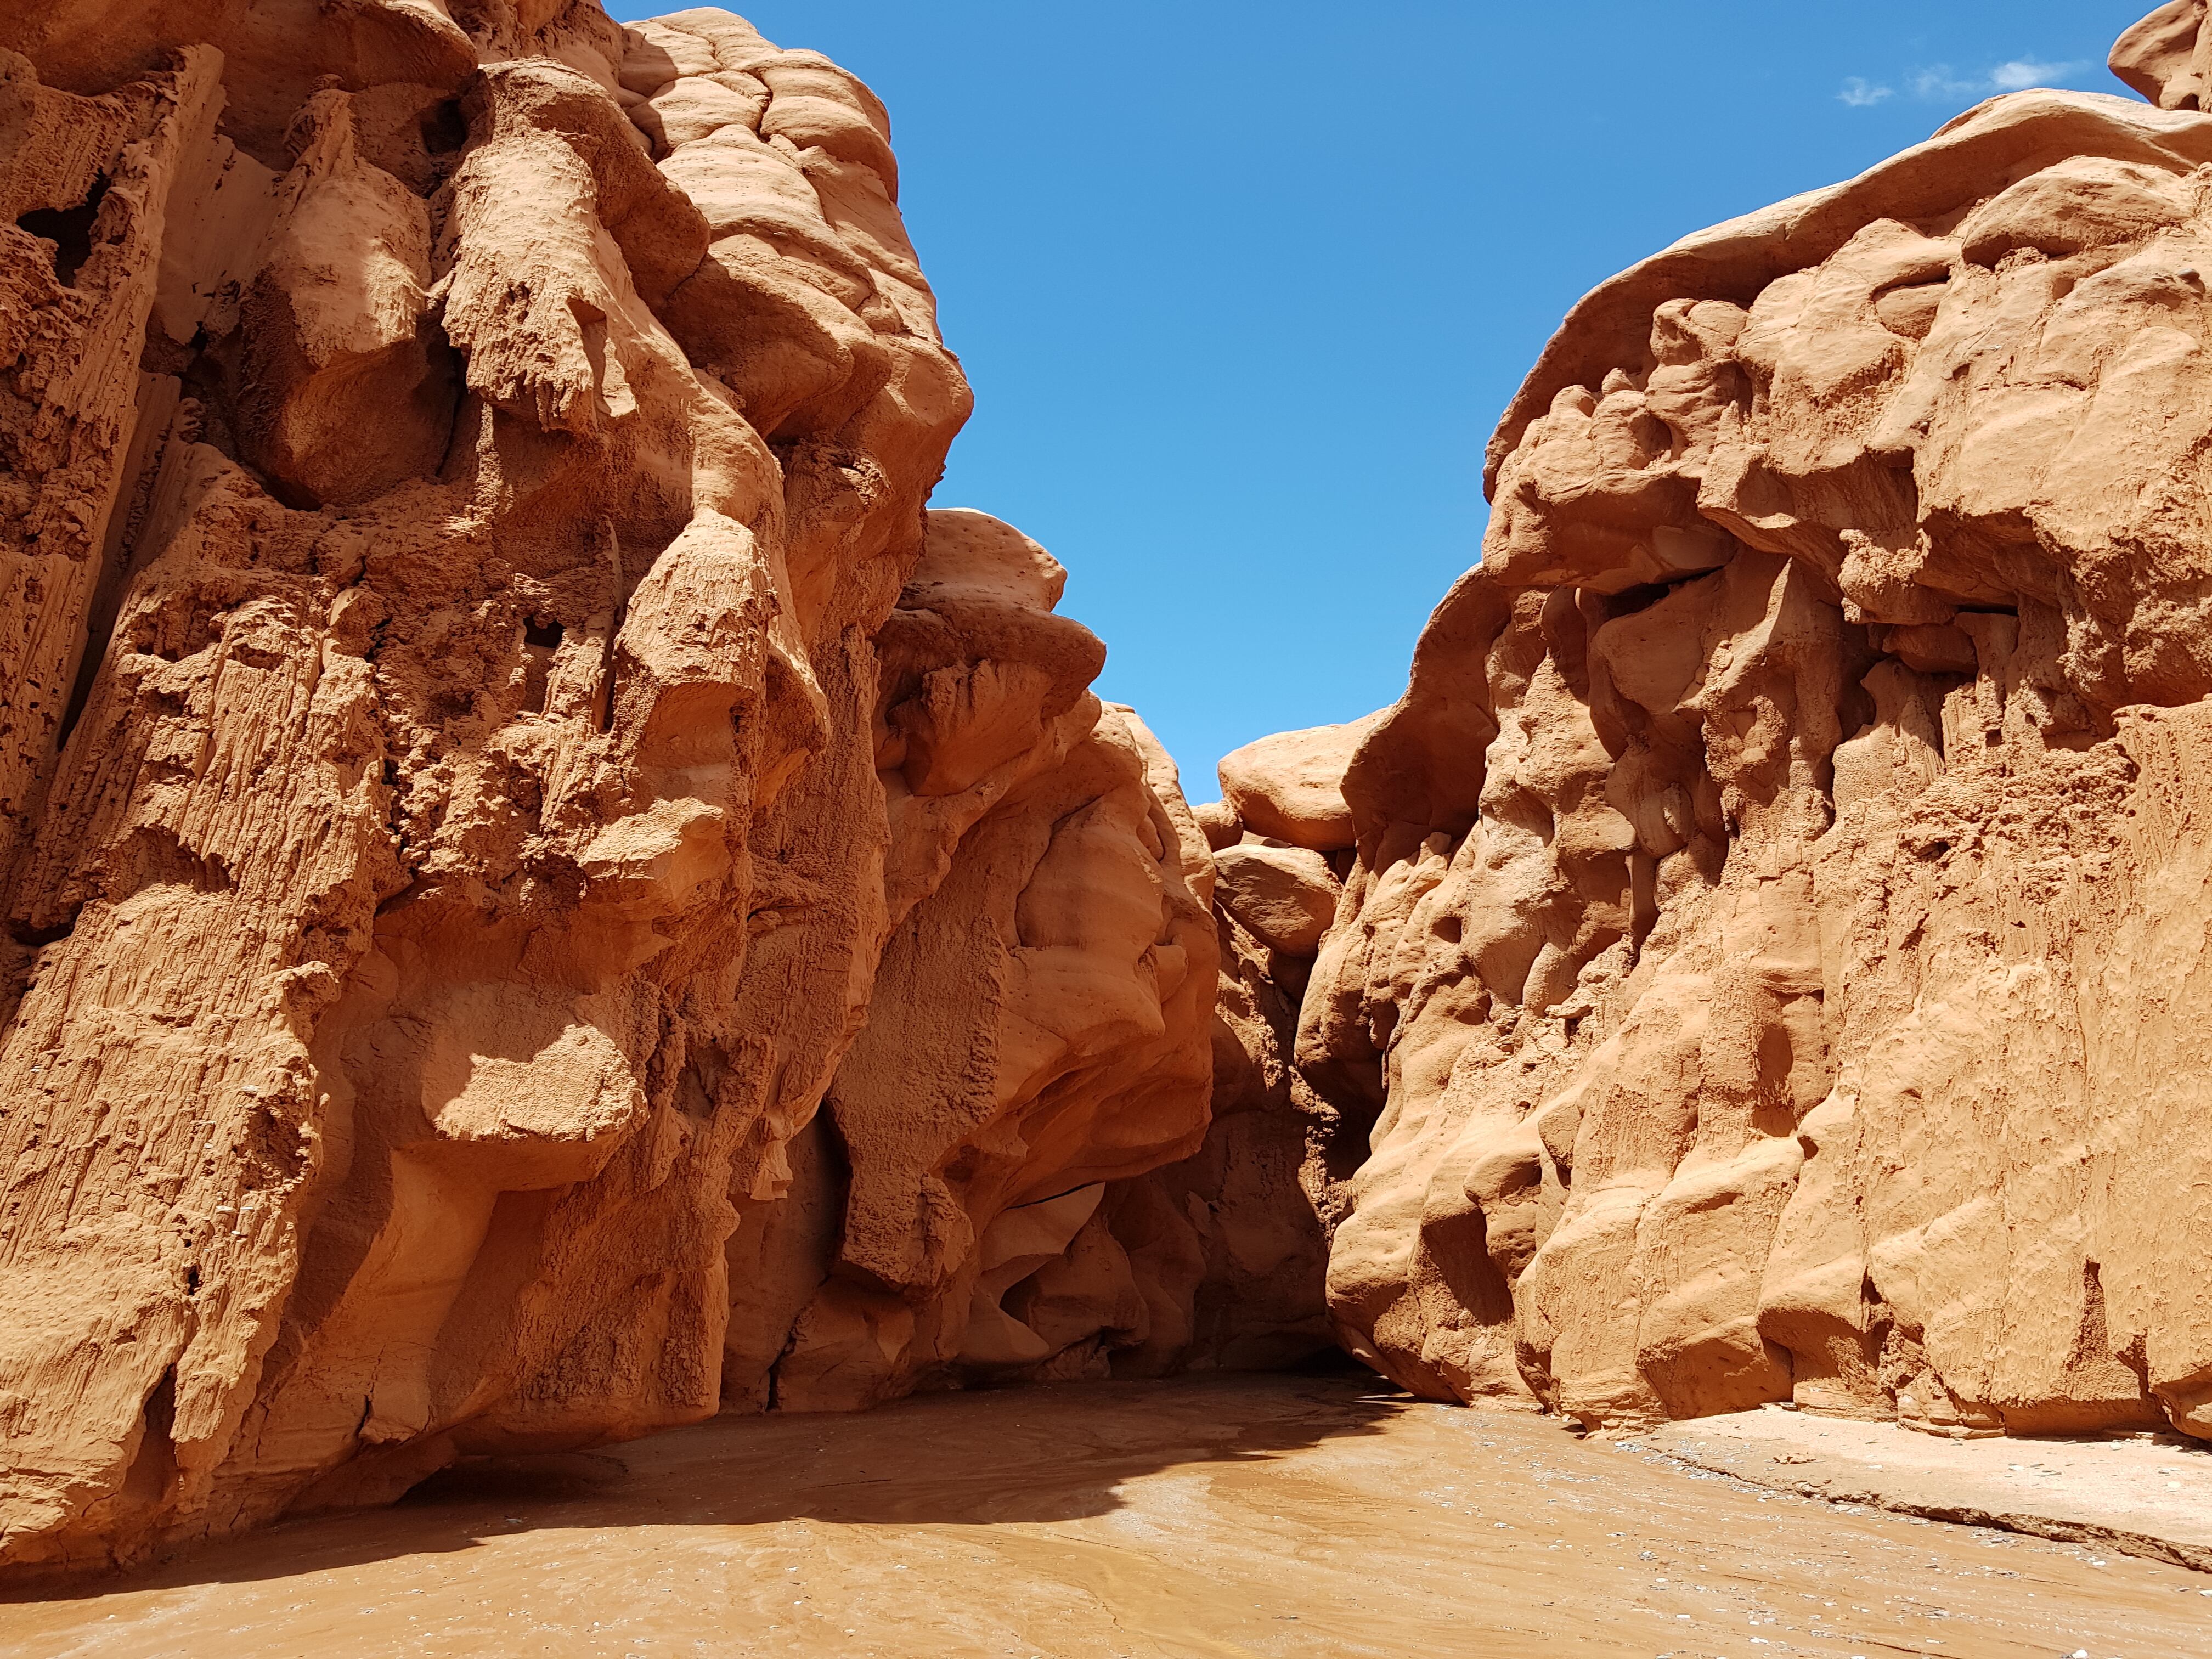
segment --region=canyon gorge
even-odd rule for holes
[[[622,25],[591,0],[57,0],[0,27],[0,1572],[26,1583],[133,1564],[312,1511],[389,1504],[456,1465],[599,1447],[723,1417],[855,1412],[924,1393],[1291,1370],[1341,1352],[1419,1398],[1544,1415],[1609,1437],[1771,1403],[1947,1437],[2144,1432],[2212,1441],[2212,1048],[2197,1009],[2212,987],[2212,138],[2205,0],[2174,0],[2121,38],[2112,67],[2136,94],[2008,93],[1856,179],[1692,235],[1600,286],[1571,312],[1497,430],[1481,557],[1437,605],[1394,706],[1238,750],[1201,802],[1141,716],[1094,693],[1108,645],[1059,609],[1066,572],[1018,527],[931,499],[973,398],[902,223],[888,112],[854,75],[715,9]]]

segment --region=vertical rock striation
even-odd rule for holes
[[[1087,1374],[1150,1335],[1146,1280],[1105,1228],[1109,1190],[1195,1147],[1206,1133],[1215,962],[1206,851],[1143,727],[1088,693],[1103,650],[1053,611],[1059,568],[1006,526],[923,507],[970,400],[900,220],[884,111],[852,76],[711,9],[623,29],[587,0],[179,6],[36,7],[0,22],[0,1565],[35,1569],[112,1563],[310,1505],[380,1500],[459,1456],[629,1437],[736,1405],[845,1406],[978,1378]]]

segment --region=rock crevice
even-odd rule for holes
[[[971,398],[900,219],[889,114],[853,76],[711,9],[622,27],[588,0],[186,7],[72,2],[0,20],[0,1571],[121,1565],[307,1508],[385,1501],[459,1459],[593,1445],[725,1412],[854,1410],[915,1390],[1289,1365],[1339,1345],[1413,1391],[1624,1428],[1779,1402],[1955,1436],[2164,1429],[2212,1438],[2212,1138],[2204,1103],[2212,746],[2212,117],[2199,112],[2203,0],[2176,0],[2122,39],[2113,67],[2152,103],[2046,90],[1995,99],[1863,177],[1691,237],[1597,289],[1569,315],[1498,428],[1484,556],[1429,618],[1401,700],[1358,722],[1263,739],[1222,763],[1223,801],[1193,807],[1143,720],[1093,693],[1105,647],[1058,607],[1066,573],[1012,526],[928,503]]]

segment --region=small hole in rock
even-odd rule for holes
[[[67,939],[73,931],[76,917],[73,912],[69,920],[58,925],[41,927],[25,922],[17,922],[9,931],[18,944],[32,949],[40,949]]]
[[[526,713],[541,714],[545,711],[550,666],[564,634],[561,623],[534,617],[526,623],[524,633],[525,684],[522,708]]]
[[[460,149],[467,139],[467,126],[458,100],[446,100],[434,105],[423,112],[420,121],[420,133],[424,149],[432,155],[447,155]]]
[[[97,179],[84,204],[67,210],[40,209],[24,214],[16,221],[19,229],[57,245],[54,261],[57,279],[64,287],[74,287],[76,276],[91,253],[91,230],[109,184],[104,176]]]

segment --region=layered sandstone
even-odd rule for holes
[[[902,224],[885,112],[849,74],[709,9],[622,29],[588,0],[19,7],[0,22],[0,1564],[103,1564],[307,1507],[387,1498],[456,1457],[616,1439],[729,1408],[854,1407],[916,1387],[1212,1362],[1246,1328],[1202,1317],[1209,1241],[1139,1179],[1206,1137],[1217,951],[1207,849],[1150,734],[1089,693],[1103,648],[1054,609],[1063,576],[1042,549],[990,518],[924,510],[969,397]]]
[[[1380,1114],[1331,1239],[1329,1306],[1347,1345],[1419,1394],[1546,1407],[1600,1426],[1784,1401],[1956,1434],[2167,1427],[2212,1437],[2212,1120],[2201,1005],[2212,989],[2212,532],[2203,459],[2212,441],[2212,118],[2197,112],[2204,5],[2183,0],[2124,39],[2115,66],[2160,105],[2048,90],[1997,98],[1861,178],[1693,236],[1601,287],[1575,309],[1510,408],[1490,453],[1494,515],[1481,560],[1430,619],[1405,695],[1338,769],[1356,854],[1302,1001],[1296,1057],[1304,1081],[1348,1115]],[[1297,834],[1279,802],[1316,781],[1280,761],[1272,789],[1225,765],[1215,836]]]

